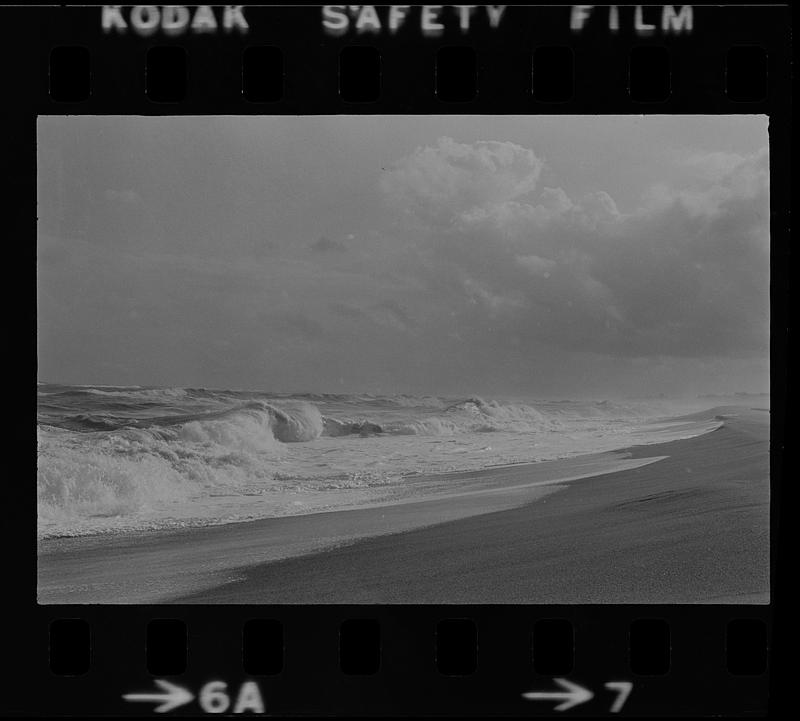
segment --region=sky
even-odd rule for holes
[[[366,392],[574,399],[768,391],[769,383],[769,186],[768,119],[764,116],[331,116],[233,117],[42,116],[38,121],[38,357],[40,381],[67,383],[179,386],[297,392]]]

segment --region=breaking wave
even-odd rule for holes
[[[389,426],[386,430],[392,433],[414,435],[450,435],[468,432],[485,432],[504,431],[530,433],[557,430],[563,426],[556,418],[549,417],[534,407],[523,404],[512,404],[473,397],[445,407],[443,415],[438,415],[414,419]]]
[[[194,388],[153,388],[129,386],[69,386],[39,383],[37,498],[40,534],[90,533],[100,528],[144,527],[155,519],[178,523],[197,513],[216,518],[240,518],[248,513],[294,513],[298,495],[392,486],[402,474],[464,469],[529,460],[546,448],[565,446],[579,450],[585,439],[627,432],[625,423],[637,413],[652,416],[654,410],[603,401],[502,402],[475,397],[460,399],[400,395],[286,394]]]
[[[236,409],[194,417],[156,419],[146,428],[133,427],[120,418],[114,421],[89,415],[68,417],[60,426],[40,425],[38,444],[38,502],[40,521],[63,521],[76,518],[128,515],[155,509],[164,502],[185,501],[196,495],[232,491],[243,494],[262,488],[274,478],[287,444],[312,440],[322,435],[323,423],[319,409],[309,404],[300,404],[294,409],[282,409],[266,403],[255,402]]]

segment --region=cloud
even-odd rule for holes
[[[502,333],[532,350],[541,342],[570,350],[619,357],[749,357],[768,352],[769,237],[768,158],[766,150],[749,156],[726,154],[691,155],[684,163],[690,180],[677,187],[663,185],[650,189],[641,208],[623,214],[609,193],[600,188],[573,200],[562,188],[536,188],[542,164],[533,151],[510,143],[461,144],[444,137],[433,147],[419,149],[397,163],[381,187],[393,204],[416,221],[414,244],[425,252],[439,279],[443,304],[457,305],[457,295],[485,317],[473,317],[476,344],[481,331],[491,326],[493,343]]]
[[[533,276],[537,276],[545,278],[549,278],[556,265],[556,261],[547,259],[536,255],[530,254],[531,255],[516,256],[517,263],[528,270]]]
[[[684,161],[686,166],[693,169],[703,180],[716,182],[731,176],[734,171],[756,158],[763,162],[768,160],[767,148],[754,156],[749,157],[736,153],[716,151],[712,152],[699,152],[691,153]]]
[[[767,366],[769,263],[768,152],[747,154],[763,140],[765,120],[741,142],[727,118],[706,120],[714,134],[697,135],[689,118],[678,119],[679,132],[665,133],[659,123],[611,119],[606,134],[576,118],[544,121],[441,118],[402,121],[397,132],[371,119],[368,133],[336,118],[289,123],[275,138],[258,122],[234,148],[227,124],[220,135],[178,128],[153,145],[149,129],[135,158],[108,152],[86,156],[77,143],[67,173],[81,181],[56,187],[57,172],[44,172],[38,253],[38,316],[41,373],[88,382],[158,383],[281,389],[401,389],[453,394],[524,391],[542,395],[679,388],[747,387],[735,379],[763,378]],[[689,139],[699,147],[739,152],[675,150]],[[53,147],[44,168],[58,167]]]
[[[520,198],[535,189],[544,163],[530,150],[510,142],[480,141],[470,144],[459,143],[448,137],[441,137],[434,146],[419,148],[409,156],[400,160],[381,177],[381,188],[391,200],[422,220],[433,222],[452,222],[462,215],[473,213],[486,206]]]
[[[738,201],[757,198],[769,187],[769,163],[768,148],[749,156],[727,153],[694,154],[686,160],[686,166],[696,171],[695,182],[688,187],[676,190],[663,184],[654,186],[649,192],[646,210],[656,210],[671,206],[677,201],[692,215],[710,216],[719,213],[723,205],[729,201]]]

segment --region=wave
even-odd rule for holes
[[[281,442],[288,443],[309,441],[321,436],[324,429],[323,417],[317,407],[309,403],[303,403],[290,410],[281,409],[266,403],[260,404],[269,414],[271,427],[275,438]]]
[[[422,398],[413,406],[411,396],[381,397],[348,396],[336,399],[339,410],[354,407],[361,411],[351,415],[322,413],[317,405],[294,396],[269,401],[227,397],[195,403],[176,404],[165,402],[169,398],[181,398],[179,392],[187,389],[149,389],[127,393],[141,397],[161,398],[162,407],[160,415],[145,415],[159,410],[146,411],[144,405],[136,418],[129,410],[139,404],[129,406],[112,397],[101,406],[91,406],[93,410],[87,413],[68,414],[49,398],[40,402],[40,421],[72,430],[90,432],[113,430],[127,427],[146,428],[150,426],[167,427],[183,425],[187,434],[192,428],[199,437],[216,425],[204,425],[249,414],[261,415],[272,439],[282,443],[308,442],[323,436],[328,437],[389,435],[451,435],[460,433],[504,431],[525,433],[556,430],[562,427],[564,419],[630,417],[630,409],[601,402],[563,408],[552,402],[544,409],[521,403],[506,403],[474,397],[455,402],[429,397]],[[111,396],[120,394],[95,391]],[[176,415],[175,408],[186,411]]]
[[[131,400],[142,400],[160,402],[167,400],[177,400],[186,398],[189,394],[189,389],[181,388],[152,388],[148,389],[138,388],[111,388],[103,389],[96,387],[82,388],[80,392],[92,395],[106,397],[119,397]]]
[[[39,425],[37,489],[40,521],[61,523],[74,519],[121,516],[151,511],[166,503],[186,501],[199,494],[226,492],[249,493],[268,485],[279,468],[287,444],[311,440],[322,435],[323,421],[317,408],[307,403],[285,409],[257,401],[235,409],[192,417],[158,419],[146,428],[117,427],[108,419],[85,416],[68,420],[57,426]],[[76,424],[94,431],[90,434],[70,432]]]
[[[609,400],[591,401],[579,401],[565,400],[563,401],[544,401],[542,406],[550,416],[567,418],[574,420],[611,419],[653,418],[666,414],[671,411],[671,405],[663,400],[622,402]]]
[[[38,455],[37,490],[39,523],[62,523],[89,518],[104,518],[127,515],[156,508],[165,502],[189,500],[192,492],[191,476],[203,472],[203,458],[198,454],[194,465],[189,457],[180,462],[173,450],[153,439],[121,438],[93,444],[90,448],[84,443],[75,442],[75,437],[51,432],[40,428]],[[170,455],[174,456],[176,463],[170,463]]]
[[[70,433],[63,428],[39,427],[37,488],[40,521],[62,523],[68,520],[138,514],[156,509],[164,503],[189,500],[198,494],[229,491],[245,493],[254,485],[261,487],[272,478],[285,447],[279,439],[298,440],[307,437],[309,425],[290,413],[262,407],[250,407],[189,421],[155,424],[145,428],[104,429],[92,434]]]
[[[407,473],[429,473],[525,461],[580,449],[621,447],[631,439],[631,420],[654,413],[652,407],[603,401],[558,401],[502,402],[474,396],[462,399],[358,394],[276,394],[191,388],[81,388],[51,385],[40,387],[37,491],[40,534],[70,534],[208,519],[258,517],[278,515],[337,502],[331,494],[350,497],[359,489],[390,485]],[[492,439],[476,435],[495,432]],[[420,436],[420,442],[401,436]]]
[[[329,417],[323,417],[323,435],[330,437],[338,437],[352,435],[358,435],[363,437],[372,435],[376,435],[384,432],[384,428],[380,425],[367,420],[345,420]]]
[[[107,415],[95,415],[88,413],[79,413],[81,414],[68,415],[61,417],[58,421],[58,426],[65,429],[70,430],[91,432],[92,431],[107,431],[116,429],[131,424],[130,420],[122,418],[117,418]]]
[[[426,398],[412,406],[410,397],[399,396],[379,399],[384,403],[388,402],[404,408],[419,408],[423,413],[397,420],[389,420],[378,423],[366,418],[340,418],[323,416],[323,435],[335,437],[352,435],[369,436],[380,434],[442,436],[463,433],[500,431],[521,432],[553,431],[563,426],[559,420],[548,417],[536,408],[523,404],[506,404],[495,401],[488,401],[475,397],[449,405],[441,399]],[[427,410],[441,410],[442,414],[428,414]]]
[[[37,490],[40,526],[70,526],[87,519],[145,516],[210,495],[253,495],[285,486],[281,480],[296,466],[287,457],[289,446],[313,441],[321,437],[397,435],[450,435],[464,432],[507,429],[540,429],[549,426],[534,408],[468,400],[435,416],[377,423],[366,418],[324,417],[317,406],[305,401],[252,401],[219,411],[134,419],[107,414],[70,414],[39,425]],[[359,476],[364,470],[343,474],[328,468],[326,485],[315,479],[310,487],[345,488],[375,483],[371,476]]]
[[[549,417],[534,407],[524,404],[502,403],[494,400],[486,401],[478,397],[472,397],[445,407],[443,415],[428,416],[388,425],[386,431],[392,433],[410,435],[451,435],[461,433],[502,431],[528,433],[551,431],[561,428],[562,424],[556,419]]]

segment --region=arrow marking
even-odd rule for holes
[[[563,701],[553,709],[557,711],[563,711],[590,700],[594,695],[591,691],[565,679],[561,678],[555,678],[554,680],[558,685],[562,687],[563,691],[555,691],[549,692],[539,691],[523,693],[523,698],[530,700],[558,700]]]
[[[161,704],[154,708],[155,712],[160,713],[167,712],[190,702],[194,699],[194,695],[187,690],[168,681],[156,679],[155,682],[165,693],[138,693],[124,694],[123,697],[126,701],[141,702],[156,702]]]

